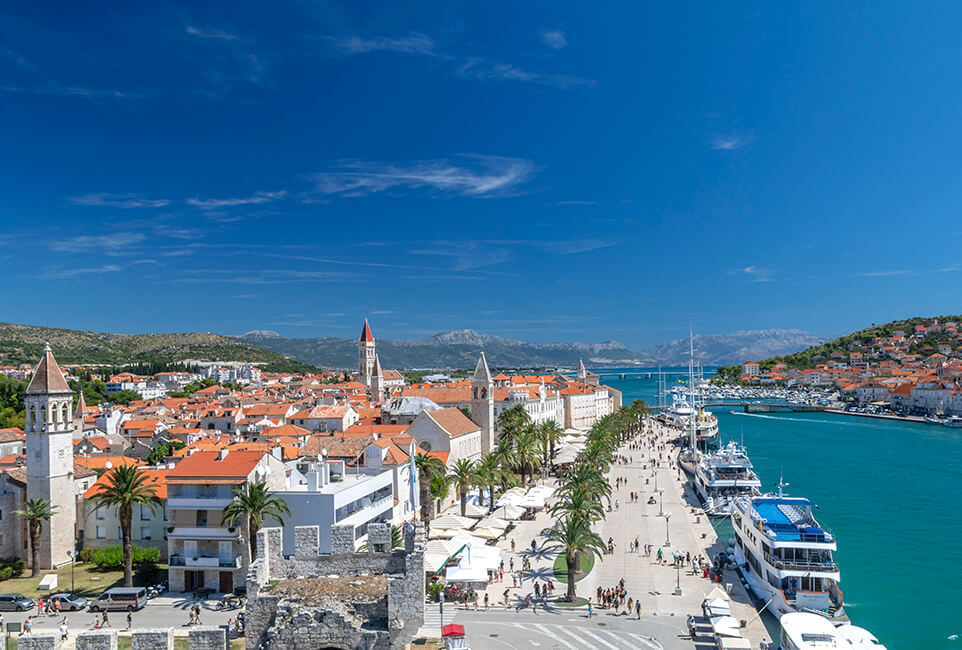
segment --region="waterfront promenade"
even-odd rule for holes
[[[548,648],[673,648],[712,647],[710,625],[701,613],[701,601],[715,585],[686,567],[671,566],[672,552],[710,557],[723,549],[674,462],[675,448],[668,445],[670,430],[652,425],[657,447],[653,450],[622,447],[618,454],[631,458],[631,462],[614,464],[608,476],[612,487],[612,510],[596,529],[606,543],[611,537],[615,551],[596,560],[593,568],[577,585],[578,596],[591,598],[594,612],[589,620],[586,607],[569,608],[556,600],[565,594],[566,586],[551,575],[556,553],[542,550],[544,539],[540,533],[555,522],[542,510],[533,521],[521,521],[499,545],[505,560],[504,582],[492,582],[486,590],[490,609],[484,610],[484,592],[479,593],[478,612],[472,604],[465,613],[463,606],[455,613],[446,607],[445,623],[455,620],[466,626],[473,647],[499,647],[496,641],[525,639]],[[733,616],[748,623],[742,632],[755,649],[770,638],[734,571],[726,571],[721,587],[730,582]],[[598,607],[597,590],[616,587],[623,578],[627,596],[642,603],[642,616]],[[554,593],[545,601],[535,600],[534,610],[520,608],[526,595],[534,598],[534,580],[543,585],[548,578],[554,580]],[[531,561],[531,570],[524,572],[524,583],[513,587],[510,571],[511,560],[518,572],[525,557]],[[694,640],[689,637],[685,622],[689,614],[697,617],[699,635]],[[439,622],[436,603],[428,605],[430,627]],[[639,492],[638,502],[630,502],[629,492]],[[637,552],[628,549],[637,537],[640,547]],[[644,555],[644,544],[652,544],[651,556]],[[658,548],[666,558],[662,564],[657,561]],[[666,522],[659,512],[672,513]],[[616,487],[619,478],[626,480],[622,487]],[[511,539],[515,541],[515,551],[511,552]],[[646,432],[639,440],[651,438]],[[502,594],[508,592],[507,606]],[[537,545],[532,553],[531,540]],[[654,495],[654,505],[647,502]]]

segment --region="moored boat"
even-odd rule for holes
[[[703,502],[706,513],[710,516],[726,516],[731,514],[735,498],[760,496],[761,481],[753,470],[752,464],[744,448],[733,441],[718,450],[702,456],[694,470],[694,484],[696,493]]]

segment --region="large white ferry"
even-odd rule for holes
[[[694,485],[697,493],[703,502],[706,513],[710,516],[726,516],[732,514],[735,497],[754,497],[760,495],[761,481],[753,470],[753,466],[744,448],[733,441],[716,451],[703,455],[695,467],[694,476]]]
[[[813,505],[808,499],[783,496],[780,484],[778,496],[735,498],[732,519],[736,544],[734,551],[737,564],[742,568],[746,581],[754,593],[767,602],[767,607],[778,616],[793,612],[805,612],[818,614],[838,624],[849,621],[843,606],[843,595],[838,586],[841,574],[832,554],[837,548],[835,537],[816,521],[812,513]]]

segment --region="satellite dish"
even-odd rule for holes
[[[323,447],[321,451],[322,457],[326,457],[328,453],[327,449]]]
[[[108,470],[112,468],[113,466],[111,461],[106,461],[105,466]]]

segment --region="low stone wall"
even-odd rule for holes
[[[47,631],[37,631],[30,634],[19,637],[17,645],[18,650],[60,650],[62,646],[59,632]]]
[[[188,643],[189,650],[229,650],[228,637],[226,628],[211,626],[198,626],[189,630]],[[172,650],[174,646],[174,628],[149,628],[133,631],[131,637],[131,650]],[[114,630],[87,630],[79,633],[76,640],[76,650],[118,650],[118,632]],[[59,632],[47,631],[39,631],[17,638],[17,650],[61,650],[62,646]]]
[[[132,636],[132,650],[172,650],[173,646],[173,628],[147,628],[133,631]]]
[[[118,646],[118,635],[116,630],[86,630],[79,633],[76,640],[76,650],[117,650]]]

